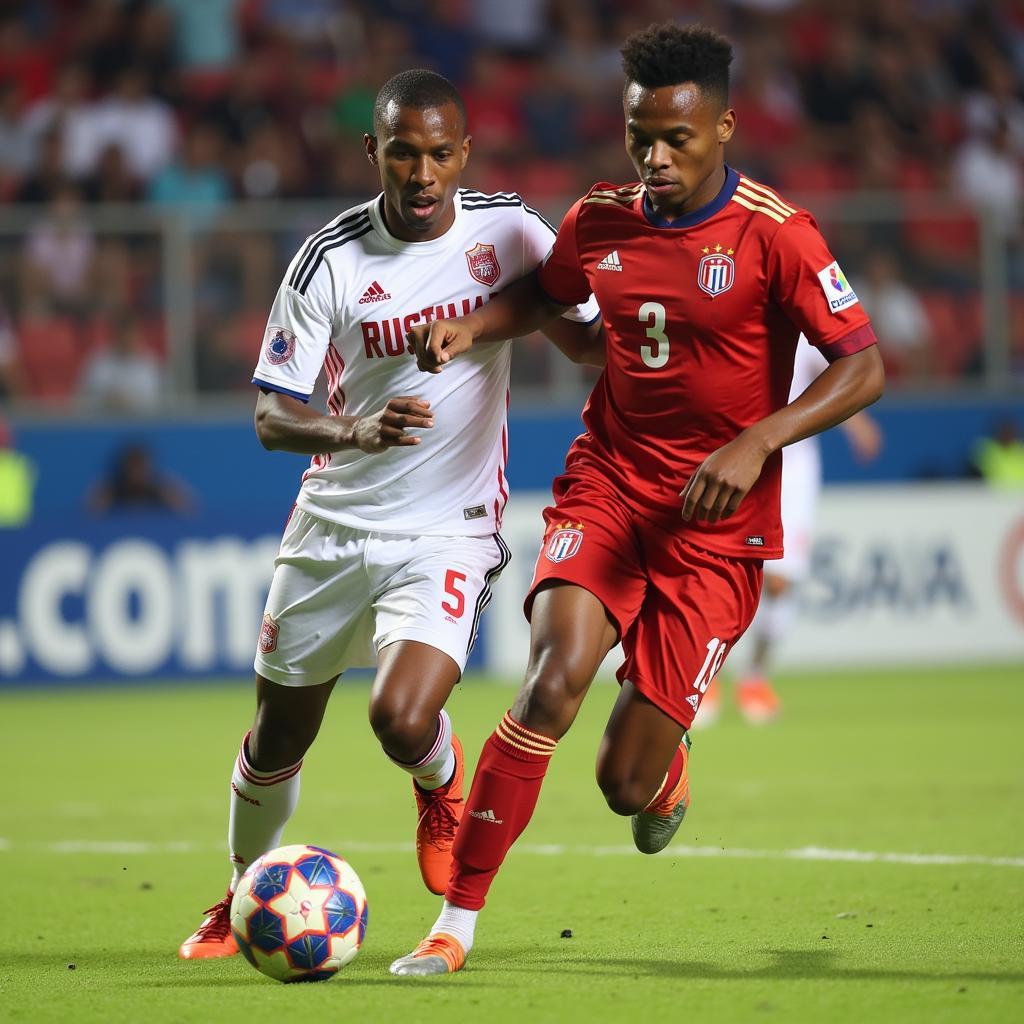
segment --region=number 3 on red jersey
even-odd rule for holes
[[[645,365],[653,369],[658,369],[665,366],[669,357],[669,339],[665,333],[666,313],[665,307],[661,303],[650,301],[645,303],[640,307],[638,317],[641,323],[646,324],[646,337],[656,343],[652,345],[641,345],[641,356]]]

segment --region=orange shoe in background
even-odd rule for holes
[[[452,862],[452,849],[456,832],[464,811],[464,768],[462,744],[453,733],[451,741],[455,757],[455,768],[453,776],[443,787],[430,791],[422,790],[414,781],[413,785],[418,811],[418,821],[416,833],[416,852],[422,878],[429,891],[443,896],[450,877]]]
[[[204,912],[207,916],[197,930],[185,940],[179,948],[178,954],[181,959],[201,959],[225,957],[237,954],[239,950],[230,929],[230,911],[232,896],[230,889],[222,900]]]
[[[736,687],[736,701],[741,713],[749,724],[766,724],[777,719],[781,712],[781,701],[767,679],[760,675],[751,675],[740,680]]]
[[[693,722],[693,726],[706,727],[715,724],[720,717],[722,704],[721,691],[721,686],[716,677],[711,683],[702,699]]]

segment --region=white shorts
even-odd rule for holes
[[[351,667],[371,667],[380,649],[399,640],[416,640],[446,653],[463,670],[478,629],[481,615],[491,598],[490,587],[510,560],[510,553],[499,534],[483,537],[411,536],[362,531],[324,520],[296,508],[285,529],[267,602],[254,667],[258,674],[281,685],[304,686],[324,683]]]
[[[783,464],[781,486],[781,514],[784,536],[784,558],[777,560],[765,561],[764,571],[797,584],[804,580],[809,570],[813,543],[816,512],[821,486],[821,459],[817,443],[808,444],[802,441],[783,450]]]

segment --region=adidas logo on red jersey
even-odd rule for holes
[[[380,284],[375,279],[369,287],[368,287],[359,300],[359,304],[367,304],[391,299],[390,293],[386,293]]]
[[[618,272],[622,272],[623,268],[617,250],[613,250],[602,260],[598,263],[596,269],[601,270],[606,270]]]

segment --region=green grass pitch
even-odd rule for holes
[[[458,977],[392,980],[386,966],[422,938],[440,903],[421,887],[411,848],[415,814],[408,779],[384,760],[366,723],[367,685],[338,687],[320,739],[305,763],[302,800],[284,841],[318,843],[348,856],[366,884],[371,910],[366,945],[355,962],[327,985],[282,986],[259,975],[240,957],[218,962],[179,962],[175,949],[225,888],[226,780],[253,702],[245,686],[207,686],[10,693],[0,697],[0,862],[6,893],[0,943],[0,1021],[279,1023],[309,1020],[433,1023],[583,1021],[789,1022],[1024,1020],[1024,770],[1019,739],[1024,716],[1024,670],[1004,668],[847,673],[783,678],[786,718],[772,728],[751,729],[732,715],[695,736],[691,765],[694,803],[674,846],[653,859],[629,853],[629,823],[608,812],[592,779],[596,747],[615,691],[597,684],[554,760],[536,817],[495,884],[468,967]],[[449,706],[471,759],[512,699],[513,687],[475,679],[460,687]],[[931,856],[870,859],[869,853]]]

